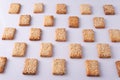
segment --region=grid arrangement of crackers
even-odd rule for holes
[[[56,57],[53,61],[51,67],[52,65],[52,70],[51,74],[56,75],[66,75],[67,71],[67,64],[68,60],[64,58],[57,58],[57,55]],[[31,58],[26,58],[23,67],[23,71],[20,72],[24,74],[22,75],[36,75],[38,72],[39,60],[33,57]],[[101,76],[100,68],[101,64],[99,64],[99,60],[94,60],[88,59],[84,61],[85,64],[84,64],[86,71],[86,76],[92,76],[96,77]],[[68,49],[69,49],[68,55],[70,59],[82,59],[83,57],[84,52],[81,44],[73,42],[68,45]],[[102,42],[96,44],[96,49],[98,56],[98,58],[103,59],[110,59],[112,56],[111,46],[107,43],[102,43]],[[48,40],[48,42],[44,42],[40,44],[40,51],[39,56],[45,58],[53,57],[54,51],[54,44]],[[27,46],[28,48],[27,42],[21,42],[15,42],[14,44],[13,51],[11,52],[12,57],[17,57],[16,59],[19,57],[25,57],[25,56],[27,52]],[[60,28],[56,28],[54,32],[54,35],[49,35],[51,36],[55,36],[55,38],[53,40],[59,43],[66,42],[68,42],[68,31],[66,28],[58,27]],[[96,38],[95,31],[94,29],[86,28],[88,29],[83,29],[81,35],[82,33],[82,39],[84,43],[92,43],[96,42]],[[31,28],[29,31],[29,38],[27,38],[31,41],[38,41],[42,40],[43,32],[42,28]],[[12,27],[5,27],[5,28],[2,35],[2,39],[3,41],[8,40],[14,40],[15,38],[15,36],[19,36],[20,35],[16,35],[17,29]],[[106,32],[108,32],[108,36],[111,43],[115,44],[120,42],[120,29],[110,29]],[[21,14],[18,21],[19,22],[18,25],[19,26],[23,28],[29,26],[31,26],[32,20],[32,16],[29,14]],[[68,17],[68,27],[71,29],[79,29],[80,27],[80,19],[78,16],[72,15]],[[93,25],[95,29],[102,29],[106,28],[106,20],[105,18],[100,16],[95,16],[97,17],[93,17]],[[55,23],[55,19],[56,20],[54,15],[44,15],[43,22],[43,26],[46,27],[54,27]],[[22,5],[19,3],[11,3],[8,12],[8,14],[14,15],[16,14],[20,14]],[[68,7],[66,4],[62,3],[58,4],[56,4],[56,9],[55,13],[59,15],[64,15],[68,14]],[[92,15],[93,11],[92,10],[92,5],[88,4],[81,4],[79,8],[80,8],[80,14],[83,15]],[[103,9],[105,16],[110,15],[114,16],[116,14],[114,6],[110,4],[105,4],[107,5],[103,5]],[[37,14],[41,14],[44,13],[45,9],[44,7],[45,7],[44,3],[35,3],[33,7],[33,13],[37,15]],[[1,56],[0,57],[0,73],[4,73],[5,70],[8,62],[7,61],[8,59],[6,55],[6,57],[2,57],[5,55]],[[120,76],[120,60],[117,60],[115,63],[116,68],[119,78]]]

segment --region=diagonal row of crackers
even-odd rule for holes
[[[96,47],[97,49],[99,59],[100,58],[111,58],[111,50],[109,44],[105,43],[98,43]],[[69,46],[69,54],[70,58],[74,58],[72,59],[77,58],[82,58],[83,51],[82,50],[82,46],[80,44],[76,43],[71,43]],[[27,48],[27,44],[23,42],[16,42],[14,45],[13,51],[12,54],[13,57],[21,57],[25,56]],[[51,43],[41,43],[40,48],[40,56],[43,57],[52,57],[53,55],[53,44]]]
[[[10,6],[9,10],[9,14],[19,14],[21,9],[21,4],[19,3],[11,3]],[[90,5],[88,4],[81,4],[80,7],[80,11],[82,15],[88,15],[92,14],[92,9]],[[103,6],[104,12],[106,15],[114,15],[115,13],[115,11],[113,5],[109,4],[107,4]],[[64,3],[60,4],[57,4],[56,7],[56,13],[59,14],[66,14],[67,12],[67,8],[66,4],[62,4]],[[44,4],[42,3],[35,3],[34,6],[33,12],[36,13],[43,13],[44,11]]]
[[[23,74],[26,75],[33,75],[37,74],[38,66],[38,60],[34,58],[27,58],[24,63]],[[64,59],[54,59],[53,62],[52,69],[52,73],[55,75],[62,75],[66,74],[66,70],[67,72],[66,67],[67,67],[66,64],[66,60]],[[87,60],[86,63],[86,74],[89,76],[99,76],[100,72],[99,71],[99,66],[97,61],[95,60]],[[0,57],[0,73],[3,73],[4,72],[7,61],[7,58],[5,57]]]
[[[26,75],[33,75],[37,74],[38,70],[38,65],[39,67],[38,63],[39,64],[37,59],[33,58],[27,58],[24,63],[23,74]],[[99,62],[96,60],[87,60],[85,61],[86,75],[89,76],[100,76],[100,71]],[[65,59],[55,59],[53,60],[52,69],[52,74],[55,75],[65,75],[67,70],[66,61]],[[7,62],[7,57],[0,57],[0,73],[2,73],[6,70],[5,69]],[[120,61],[116,61],[115,63],[118,74],[119,77],[120,75]]]
[[[24,63],[23,74],[26,75],[33,75],[37,74],[38,66],[38,60],[34,58],[27,58]],[[54,59],[53,62],[52,69],[52,73],[55,75],[62,75],[66,74],[66,70],[67,72],[66,67],[67,67],[66,64],[66,60],[64,59]],[[98,62],[95,60],[87,60],[85,64],[86,64],[86,74],[89,76],[99,76],[100,75]],[[3,73],[4,72],[7,61],[7,58],[5,57],[0,57],[0,73]]]
[[[71,28],[78,28],[79,26],[79,17],[75,16],[70,16],[68,19],[68,26]],[[31,20],[31,16],[29,15],[21,15],[20,18],[19,22],[19,26],[30,26]],[[93,19],[93,23],[96,29],[97,28],[105,28],[105,21],[103,17],[94,17]],[[54,24],[55,20],[54,22],[54,16],[50,15],[46,15],[48,16],[44,16],[44,26],[49,27],[50,26],[54,26],[55,22]]]
[[[67,32],[65,28],[57,28],[55,31],[55,40],[59,42],[63,42],[67,41]],[[85,29],[82,31],[83,37],[84,42],[94,42],[95,40],[95,33],[93,29]],[[16,28],[6,27],[4,30],[2,37],[2,40],[13,40],[16,32]],[[39,28],[31,28],[30,33],[29,40],[34,41],[41,40],[42,30]],[[109,29],[109,32],[108,30],[110,39],[112,42],[120,42],[120,30],[118,29]]]

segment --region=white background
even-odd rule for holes
[[[2,40],[0,39],[0,56],[5,56],[9,59],[8,60],[5,71],[4,73],[0,74],[0,80],[119,80],[119,79],[115,65],[115,61],[120,59],[120,43],[111,43],[109,39],[108,30],[111,29],[120,29],[120,0],[0,0],[0,38],[2,37],[2,34],[5,27],[14,27],[18,30],[16,32],[15,39],[13,40]],[[52,62],[54,58],[62,58],[66,59],[67,63],[67,71],[66,75],[60,76],[58,76],[52,75]],[[37,58],[39,61],[39,65],[37,75],[23,75],[22,73],[25,59],[29,57],[30,58]],[[84,62],[88,59],[92,59],[97,60],[99,61],[100,69],[100,77],[87,77],[86,74]],[[96,45],[98,43],[107,43],[111,46],[112,58],[108,59],[99,59],[97,54]],[[70,59],[69,56],[69,52],[68,45],[71,43],[79,43],[82,45],[83,49],[83,58],[81,59]],[[15,42],[26,42],[28,46],[27,51],[25,57],[12,57],[12,52],[13,46]],[[53,57],[49,58],[43,58],[39,56],[40,50],[40,43],[43,42],[49,42],[53,43],[54,47],[53,53]],[[54,39],[54,32],[56,28],[61,27],[62,27],[66,28],[67,32],[67,36],[68,38],[67,42],[56,42]],[[41,28],[43,32],[42,35],[42,40],[38,41],[29,41],[29,32],[31,27],[36,27]],[[88,29],[93,29],[95,32],[95,42],[91,43],[89,43],[83,42],[82,35],[82,30],[87,28]],[[19,16],[23,14],[30,14],[32,17],[31,26],[25,27],[20,27],[18,26],[19,22]],[[8,15],[8,11],[10,3],[14,3],[12,2],[21,3],[22,6],[20,14],[15,15],[9,14]],[[92,22],[93,17],[98,17],[103,17],[105,18],[106,28],[104,29],[95,29],[93,25],[93,20]],[[71,28],[68,27],[68,17],[70,16],[78,16],[80,19],[80,27],[75,29]],[[51,27],[44,27],[43,24],[43,19],[44,15],[54,15],[55,19],[55,26]],[[67,5],[68,13],[64,15],[59,15],[55,13],[55,8],[57,3],[64,3]],[[105,16],[103,10],[103,5],[105,4],[112,4],[115,8],[116,15],[110,16]],[[80,4],[90,4],[92,7],[92,15],[81,15],[80,12]],[[38,2],[42,2],[45,6],[44,13],[40,14],[34,14],[33,11],[33,4]]]

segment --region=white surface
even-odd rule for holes
[[[17,30],[16,35],[14,40],[0,40],[0,56],[4,56],[8,57],[8,62],[5,71],[5,73],[1,74],[0,75],[0,80],[119,80],[115,65],[115,61],[119,59],[120,57],[120,43],[111,43],[109,39],[108,33],[108,29],[110,29],[115,28],[120,29],[120,0],[0,0],[0,37],[2,37],[2,32],[3,34],[4,27],[15,27]],[[24,63],[25,58],[28,58],[26,57],[37,58],[39,61],[39,65],[37,75],[31,76],[33,75],[24,75],[22,74]],[[84,61],[88,59],[94,59],[99,61],[100,67],[100,77],[87,77],[85,72],[85,68]],[[58,76],[52,75],[52,60],[55,58],[62,58],[66,59],[67,63],[67,74],[62,76]],[[109,43],[111,47],[112,54],[112,58],[108,59],[99,59],[97,55],[96,44],[101,42],[104,43]],[[71,43],[79,43],[82,45],[83,49],[83,58],[81,59],[70,59],[69,56],[68,45]],[[28,45],[27,52],[25,57],[13,57],[11,56],[14,43],[15,42],[20,42],[18,41],[22,41],[27,43]],[[40,43],[42,42],[52,42],[54,46],[54,53],[53,57],[49,58],[43,58],[39,56],[40,48]],[[63,27],[66,28],[68,35],[68,41],[66,42],[56,42],[54,39],[54,30],[59,27]],[[37,41],[29,41],[29,29],[33,27],[38,27],[42,29],[43,30],[42,39],[43,40]],[[96,39],[94,43],[87,43],[83,42],[82,37],[82,30],[86,28],[90,29],[94,29],[95,33],[95,39]],[[27,27],[20,27],[18,26],[19,18],[21,14],[30,14],[32,17],[32,22],[31,26]],[[94,28],[92,20],[94,16],[104,17],[106,21],[106,28],[104,29],[96,29]],[[17,2],[21,3],[22,7],[21,12],[20,14],[14,15],[8,14],[9,5],[13,2]],[[75,29],[71,28],[68,27],[68,17],[70,16],[74,16],[74,15],[78,16],[80,19],[80,28]],[[55,7],[57,3],[65,3],[68,7],[68,14],[64,15],[59,15],[55,13]],[[104,4],[113,4],[115,8],[116,14],[117,15],[111,16],[105,16],[102,8]],[[44,15],[54,15],[55,19],[55,26],[53,27],[44,27],[43,24],[43,19]],[[86,3],[84,4],[89,3],[92,7],[93,14],[91,15],[81,15],[80,12],[79,5]],[[33,14],[33,4],[38,2],[43,2],[45,6],[45,12],[41,14]]]

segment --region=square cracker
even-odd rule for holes
[[[44,26],[53,26],[54,24],[54,16],[50,15],[46,16],[44,16]]]
[[[55,40],[61,42],[63,42],[67,40],[67,34],[65,28],[57,28],[55,32]]]
[[[31,16],[29,15],[21,15],[20,18],[19,22],[19,26],[29,26],[31,21]]]
[[[15,35],[16,29],[14,28],[8,27],[7,26],[4,30],[2,37],[2,40],[13,40]]]
[[[51,57],[52,56],[53,48],[52,44],[50,43],[41,43],[41,50],[40,48],[41,52],[40,50],[40,56],[43,57]]]
[[[37,72],[38,64],[38,60],[33,58],[27,58],[25,61],[23,72],[24,75],[35,75]]]
[[[82,58],[82,48],[80,44],[74,43],[73,45],[73,43],[69,45],[70,53],[70,58]]]
[[[67,12],[67,8],[66,4],[57,4],[56,7],[56,13],[59,14],[66,14]]]
[[[103,7],[105,15],[114,15],[115,13],[115,11],[113,5],[104,5]]]
[[[72,28],[78,28],[79,26],[79,18],[76,16],[70,16],[69,19],[69,27]]]
[[[34,11],[32,12],[37,13],[42,13],[44,11],[44,7],[43,3],[35,3],[34,6]]]
[[[13,51],[12,54],[13,57],[23,57],[25,54],[27,46],[27,44],[23,42],[16,42],[14,45]]]
[[[101,43],[97,44],[97,49],[99,58],[111,58],[111,52],[109,44],[106,44]]]
[[[9,10],[9,14],[19,14],[20,13],[21,5],[22,4],[16,3],[11,3],[10,6]]]
[[[113,42],[120,42],[120,30],[118,29],[110,29],[109,32],[110,40]]]
[[[105,28],[105,22],[103,17],[94,17],[93,21],[95,28]]]
[[[0,73],[3,73],[4,72],[7,61],[7,58],[5,57],[0,57]]]
[[[82,31],[83,35],[84,42],[94,42],[95,41],[94,36],[94,31],[91,29],[85,29]]]
[[[118,74],[119,78],[120,76],[120,61],[116,61],[115,63]]]
[[[81,4],[80,7],[81,14],[86,15],[88,15],[92,13],[91,8],[92,7],[88,4]]]
[[[85,61],[86,71],[86,75],[89,76],[100,76],[99,65],[97,60],[87,60]]]
[[[64,75],[66,72],[66,60],[64,59],[54,59],[53,62],[53,67],[52,71],[53,75]]]
[[[42,30],[39,28],[31,28],[30,33],[30,35],[29,40],[34,41],[40,40],[41,38]]]

